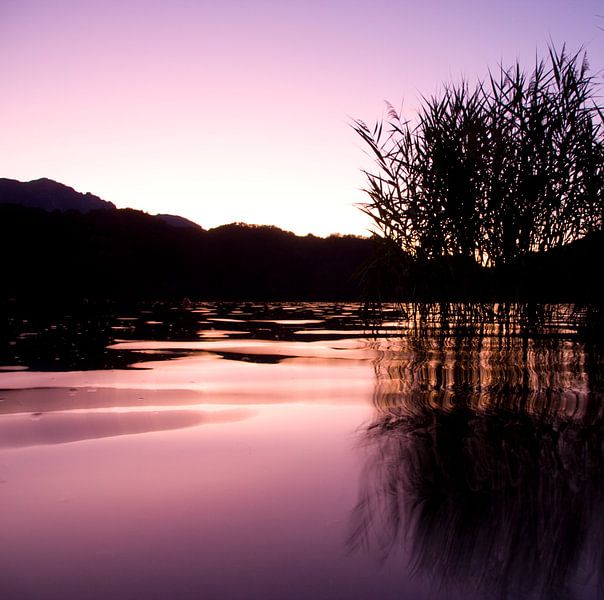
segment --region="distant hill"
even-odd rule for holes
[[[180,216],[176,215],[168,214],[164,214],[160,213],[155,216],[170,225],[179,228],[202,229],[200,225],[190,220]]]
[[[399,249],[381,239],[375,246],[376,251],[368,269],[364,272],[365,290],[376,299],[406,301],[443,302],[463,302],[467,301],[490,302],[602,303],[604,299],[604,288],[601,284],[600,260],[604,253],[604,231],[599,231],[561,247],[545,252],[531,253],[509,264],[492,268],[479,266],[473,258],[458,256],[447,256],[421,261],[405,257]]]
[[[46,178],[39,179],[27,182],[22,182],[12,179],[0,178],[0,203],[13,203],[32,208],[41,208],[48,211],[57,210],[63,211],[74,210],[85,213],[95,210],[112,210],[116,208],[114,204],[89,193],[83,194],[68,186]]]
[[[69,187],[46,179],[25,183],[0,178],[0,254],[4,258],[0,288],[0,299],[14,298],[32,301],[68,298],[128,299],[195,298],[211,300],[326,300],[481,301],[602,302],[598,259],[603,255],[604,234],[600,232],[548,253],[535,253],[507,266],[494,269],[481,268],[471,259],[453,256],[422,262],[403,256],[399,248],[374,240],[352,236],[298,236],[273,226],[257,226],[235,223],[207,230],[180,216],[163,214],[154,216],[131,209],[121,209],[90,194],[81,194]]]
[[[11,179],[0,178],[0,204],[16,204],[31,208],[39,208],[49,211],[58,210],[62,212],[69,210],[75,210],[82,213],[86,213],[96,210],[116,210],[116,206],[112,202],[106,201],[90,193],[83,194],[68,186],[50,179],[44,178],[27,182],[23,182]],[[201,226],[194,222],[181,216],[169,214],[157,214],[155,217],[175,227],[201,229]]]
[[[150,299],[175,298],[275,300],[343,300],[360,298],[357,275],[372,252],[372,241],[351,236],[322,238],[311,236],[301,237],[274,227],[233,224],[206,231],[199,227],[174,226],[157,217],[130,209],[54,212],[9,203],[0,205],[0,252],[5,259],[0,287],[0,299],[14,298],[18,300],[46,302],[63,299]]]
[[[7,259],[0,290],[0,298],[139,298],[192,297],[212,299],[351,299],[359,296],[355,277],[371,253],[371,241],[362,238],[333,236],[327,239],[311,236],[301,237],[274,227],[231,224],[206,231],[194,222],[176,215],[160,214],[155,216],[131,209],[117,209],[114,204],[48,179],[24,182],[0,178],[0,251]]]

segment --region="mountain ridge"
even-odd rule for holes
[[[111,206],[88,211],[48,209],[7,201],[0,201],[0,251],[6,258],[0,292],[0,299],[73,298],[201,298],[209,300],[295,300],[474,301],[602,302],[602,294],[593,260],[603,254],[604,238],[602,231],[547,253],[535,253],[504,267],[486,268],[460,256],[445,256],[425,262],[412,259],[379,238],[333,235],[327,238],[311,235],[299,236],[274,226],[233,223],[206,230],[178,216],[168,220],[133,209],[118,209]],[[52,186],[54,182],[37,180],[37,185]]]
[[[0,178],[0,203],[11,203],[33,208],[41,208],[45,210],[77,210],[83,213],[93,210],[115,210],[116,206],[111,202],[106,201],[89,192],[83,193],[77,191],[71,187],[48,178],[41,178],[25,182],[7,178]]]
[[[8,178],[0,178],[0,204],[16,204],[30,208],[38,208],[48,211],[58,210],[62,212],[73,210],[85,214],[95,210],[118,210],[115,204],[89,192],[82,193],[72,187],[48,178],[45,177],[25,182]],[[185,228],[202,229],[201,225],[179,215],[161,213],[156,215],[151,215],[175,227]]]

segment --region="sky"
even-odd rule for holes
[[[180,214],[207,228],[234,221],[275,225],[300,234],[367,234],[372,222],[356,206],[364,201],[362,169],[371,165],[350,124],[355,117],[371,123],[384,116],[386,99],[412,117],[422,95],[434,94],[444,82],[484,76],[488,69],[519,60],[529,68],[550,43],[586,49],[593,73],[604,83],[604,6],[600,0],[455,0],[305,0],[0,0],[0,176],[27,181],[45,176],[117,204],[150,212]]]

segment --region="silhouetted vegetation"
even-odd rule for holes
[[[0,249],[6,260],[3,269],[0,298],[37,302],[63,301],[67,298],[118,299],[172,298],[290,300],[330,300],[359,298],[355,275],[371,254],[372,240],[350,236],[303,237],[272,227],[232,224],[205,231],[200,228],[173,226],[156,217],[132,209],[91,211],[84,214],[76,211],[52,212],[10,204],[0,204]]]
[[[485,268],[472,258],[456,255],[420,259],[404,253],[394,240],[376,237],[370,240],[353,236],[301,237],[274,227],[233,224],[206,231],[194,223],[174,215],[151,215],[130,209],[118,210],[110,203],[47,179],[24,183],[0,179],[0,250],[7,259],[0,288],[0,298],[34,302],[42,296],[46,302],[85,299],[181,299],[332,300],[360,299],[381,300],[421,299],[426,300],[512,300],[522,296],[541,301],[592,302],[601,297],[599,282],[593,275],[593,257],[602,254],[602,231],[591,233],[576,242],[547,251],[530,253],[500,267]]]
[[[370,278],[386,280],[385,294],[401,298],[528,298],[553,295],[555,285],[569,285],[556,270],[568,268],[563,246],[585,239],[583,250],[601,256],[604,197],[604,144],[603,111],[598,101],[584,54],[568,54],[564,48],[559,52],[551,48],[547,60],[538,62],[530,74],[523,71],[518,63],[511,69],[502,68],[473,87],[466,81],[445,86],[441,95],[424,98],[415,123],[404,120],[391,106],[384,122],[378,122],[372,130],[362,121],[355,121],[355,129],[368,146],[376,162],[377,172],[367,172],[369,202],[361,208],[372,218],[384,242]],[[594,280],[594,274],[585,266],[578,275]],[[582,288],[577,295],[593,293]]]
[[[568,598],[579,582],[591,581],[599,598],[603,592],[604,487],[601,287],[598,263],[603,247],[602,216],[604,201],[604,117],[583,55],[551,50],[547,61],[538,62],[528,75],[516,64],[471,87],[467,82],[446,86],[441,95],[424,99],[415,123],[406,122],[391,106],[386,120],[371,129],[359,120],[354,126],[375,157],[378,170],[367,173],[369,202],[362,209],[373,219],[383,243],[365,274],[367,287],[379,300],[418,300],[398,306],[404,327],[403,335],[377,343],[375,417],[363,436],[370,454],[352,524],[350,549],[365,547],[385,558],[403,552],[410,568],[446,591],[470,592],[482,598]],[[544,304],[564,300],[574,305]]]

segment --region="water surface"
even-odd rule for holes
[[[357,305],[308,304],[263,305],[235,304],[224,305],[105,307],[61,315],[11,315],[0,358],[0,597],[13,599],[198,598],[211,599],[602,598],[603,546],[602,359],[601,346],[568,320],[568,307],[545,314],[536,325],[517,318],[478,327],[445,323],[428,310],[411,316],[391,307],[369,326]]]

